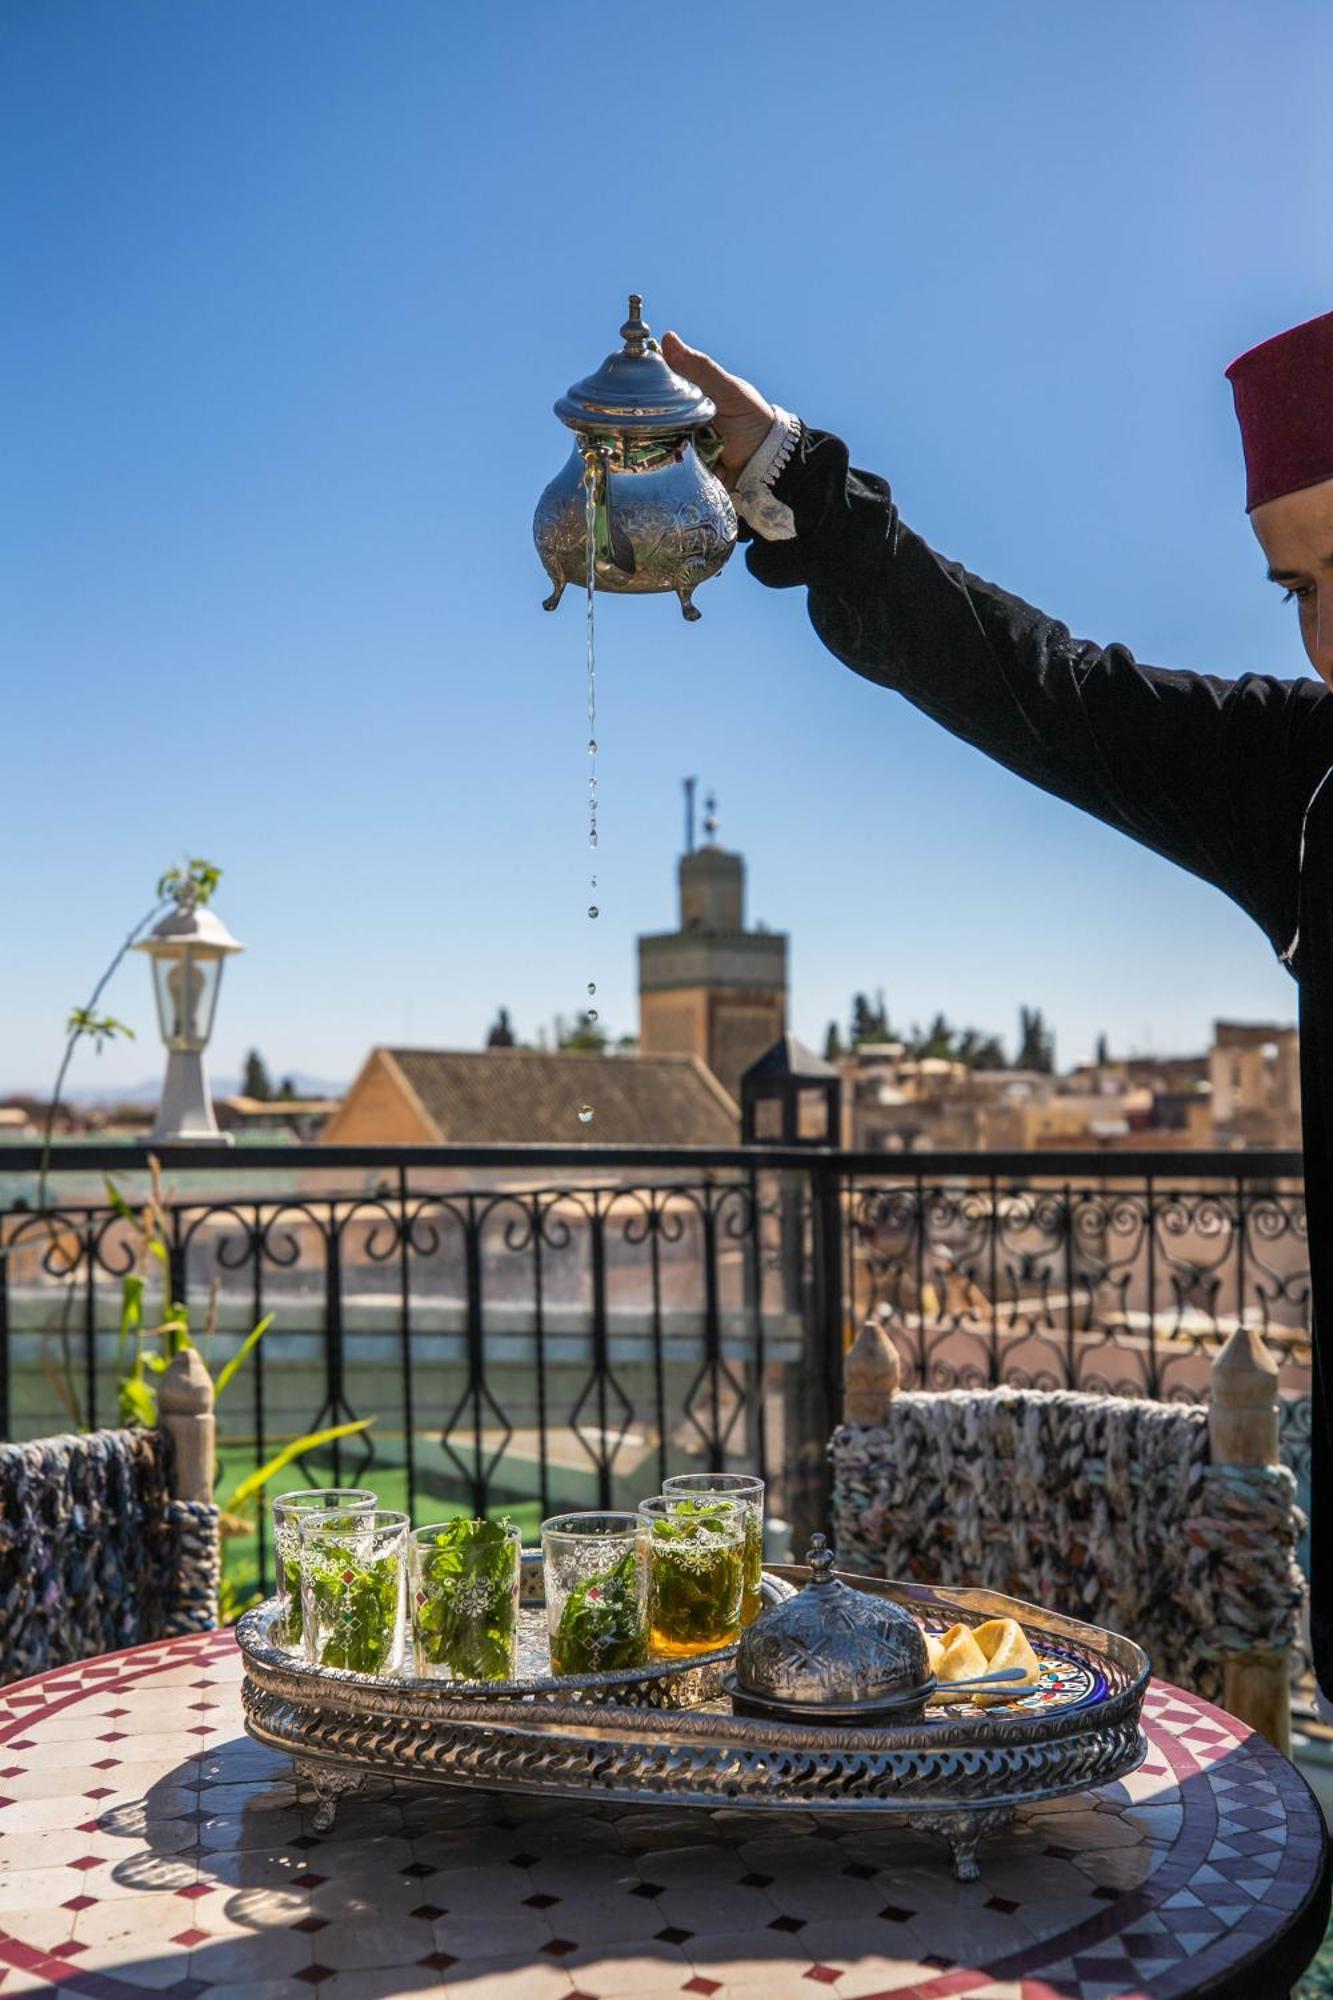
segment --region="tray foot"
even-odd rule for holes
[[[298,1758],[294,1760],[297,1778],[309,1783],[315,1793],[317,1802],[312,1824],[317,1833],[326,1833],[333,1829],[338,1804],[342,1797],[360,1791],[368,1775]]]
[[[908,1823],[915,1829],[937,1836],[947,1843],[952,1853],[956,1879],[964,1883],[979,1879],[981,1871],[977,1858],[977,1849],[980,1841],[1007,1828],[1014,1820],[1014,1810],[1011,1806],[940,1812],[921,1812],[908,1814]]]

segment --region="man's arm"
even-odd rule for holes
[[[748,566],[765,584],[808,587],[810,616],[824,644],[854,670],[890,688],[1023,777],[1084,809],[1224,890],[1246,908],[1282,952],[1294,931],[1301,819],[1309,796],[1333,760],[1333,700],[1318,682],[1249,677],[1235,682],[1142,666],[1125,648],[1073,640],[1066,626],[938,555],[902,522],[885,481],[849,467],[845,445],[828,434],[802,429],[786,465],[771,483],[772,498],[789,513],[787,539],[751,541]]]
[[[756,388],[668,332],[662,346],[668,363],[711,396],[724,448],[720,465],[756,535],[747,557],[752,573],[771,586],[807,586],[811,619],[829,649],[856,671],[891,688],[1020,775],[1083,808],[1220,887],[1254,917],[1281,953],[1294,935],[1303,818],[1309,799],[1333,763],[1333,696],[1318,682],[1249,677],[1234,683],[1141,666],[1126,649],[1075,641],[1063,625],[936,554],[902,523],[884,480],[850,468],[845,445],[778,413]]]

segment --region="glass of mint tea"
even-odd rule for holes
[[[307,1518],[332,1511],[347,1513],[369,1512],[378,1506],[378,1496],[367,1489],[303,1488],[277,1496],[272,1503],[276,1575],[276,1594],[283,1609],[283,1618],[275,1623],[274,1639],[297,1652],[304,1646],[299,1557],[301,1523]]]
[[[522,1549],[520,1532],[507,1520],[456,1519],[414,1530],[408,1544],[410,1613],[416,1673],[423,1678],[474,1681],[508,1681],[517,1675],[518,1611]]]
[[[589,1511],[553,1517],[542,1524],[543,1567],[551,1669],[556,1676],[576,1676],[615,1671],[632,1671],[648,1663],[644,1568],[638,1520],[631,1512]]]
[[[307,1516],[302,1522],[299,1554],[305,1653],[310,1663],[375,1676],[395,1672],[401,1663],[405,1623],[405,1551],[409,1525],[407,1514],[385,1510],[354,1512],[332,1510],[324,1514]]]
[[[764,1481],[755,1475],[723,1472],[690,1472],[669,1477],[663,1481],[663,1495],[681,1494],[692,1497],[716,1493],[737,1500],[744,1509],[744,1576],[741,1616],[741,1626],[748,1626],[758,1617],[762,1608],[762,1583],[764,1544]]]
[[[646,1549],[650,1652],[656,1660],[679,1660],[732,1645],[739,1639],[744,1589],[746,1510],[736,1498],[720,1494],[687,1495],[670,1492],[640,1503],[639,1513]]]

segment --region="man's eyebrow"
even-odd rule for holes
[[[1267,579],[1277,584],[1289,584],[1308,572],[1301,570],[1279,570],[1271,566],[1266,571]],[[1319,566],[1327,568],[1333,567],[1333,551],[1319,559]]]

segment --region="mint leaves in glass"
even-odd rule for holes
[[[638,1522],[632,1513],[586,1512],[554,1517],[542,1524],[542,1543],[551,1671],[560,1677],[616,1671],[629,1671],[645,1665],[648,1657],[643,1568]]]
[[[300,1560],[305,1656],[314,1664],[372,1676],[396,1671],[401,1661],[405,1611],[404,1556],[409,1524],[406,1514],[379,1510],[308,1515],[301,1524]]]
[[[736,1499],[722,1495],[687,1496],[671,1493],[641,1502],[639,1513],[646,1544],[649,1635],[652,1656],[659,1660],[678,1660],[734,1644],[740,1635],[745,1566],[745,1510]]]
[[[736,1500],[742,1505],[745,1515],[744,1551],[744,1579],[741,1618],[742,1626],[747,1626],[757,1618],[762,1608],[761,1588],[763,1567],[764,1505],[764,1481],[751,1474],[696,1472],[670,1476],[663,1483],[663,1493],[696,1497],[709,1494],[720,1494]]]
[[[512,1680],[516,1677],[521,1536],[508,1521],[459,1519],[415,1530],[409,1541],[409,1592],[416,1673],[423,1677],[473,1681]]]
[[[353,1514],[373,1511],[378,1505],[377,1495],[366,1489],[338,1489],[302,1488],[276,1497],[272,1503],[277,1593],[285,1615],[282,1622],[274,1627],[274,1637],[296,1651],[304,1645],[299,1556],[301,1521],[334,1511]]]

